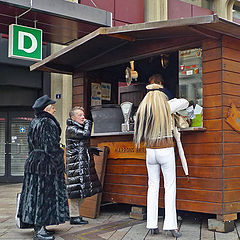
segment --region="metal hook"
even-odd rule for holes
[[[30,8],[18,16],[15,16],[15,21],[17,25],[17,19],[21,17],[30,11],[31,11],[33,2],[33,0],[30,0]]]
[[[37,28],[37,21],[39,20],[34,20],[34,28]]]

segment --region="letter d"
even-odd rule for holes
[[[35,36],[33,34],[25,32],[19,31],[18,34],[18,49],[21,50],[22,50],[28,53],[31,53],[35,51],[37,47],[37,40]],[[24,37],[29,37],[31,40],[32,44],[30,48],[24,48]]]

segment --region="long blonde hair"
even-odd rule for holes
[[[169,105],[167,102],[168,98],[163,92],[159,90],[163,86],[156,84],[151,84],[146,87],[149,91],[144,98],[140,104],[136,114],[135,126],[134,131],[134,140],[136,147],[140,146],[141,141],[144,141],[146,146],[151,146],[157,143],[157,144],[163,141],[168,141],[172,135],[171,130],[171,114]]]

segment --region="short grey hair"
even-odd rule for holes
[[[47,105],[44,109],[44,110],[49,111],[53,105],[54,104],[51,104]]]
[[[69,117],[72,118],[74,115],[75,117],[75,111],[80,110],[84,112],[84,108],[79,106],[75,106],[75,107],[71,109],[69,113]]]

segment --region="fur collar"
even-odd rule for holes
[[[41,111],[39,112],[38,112],[34,115],[38,118],[42,118],[46,117],[52,119],[55,123],[59,129],[61,135],[61,128],[59,123],[55,117],[51,114],[45,111]]]

